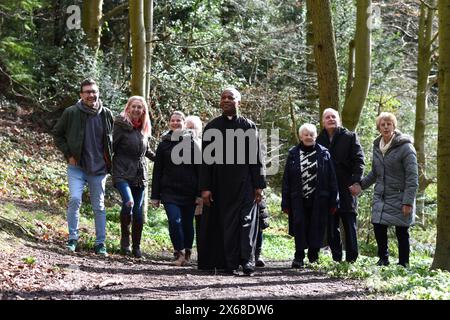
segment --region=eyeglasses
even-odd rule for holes
[[[98,93],[98,90],[84,90],[86,91],[82,91],[82,93],[87,94],[94,94]]]

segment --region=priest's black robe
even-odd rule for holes
[[[262,161],[259,151],[260,146],[256,126],[252,121],[240,116],[233,116],[231,119],[223,115],[214,119],[207,124],[203,133],[202,147],[203,151],[203,161],[200,172],[200,191],[208,190],[212,192],[213,203],[210,207],[205,205],[201,220],[198,247],[198,268],[206,270],[218,269],[235,270],[242,264],[252,260],[256,243],[255,225],[257,229],[257,215],[252,215],[251,211],[254,201],[254,195],[255,189],[264,189],[266,185]],[[222,163],[207,164],[207,154],[213,155],[217,159],[222,158]],[[247,133],[250,138],[243,140],[232,138],[230,134]],[[213,132],[221,134],[224,143],[219,143],[213,138],[209,138]],[[234,156],[230,157],[231,150],[229,144],[234,139]],[[210,152],[212,142],[217,147],[214,152]],[[244,156],[242,163],[238,163],[238,158]],[[220,151],[223,151],[223,157],[219,157]]]

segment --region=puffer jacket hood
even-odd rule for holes
[[[394,136],[391,145],[390,149],[392,149],[404,144],[407,143],[413,144],[413,138],[407,134],[403,134],[403,133],[396,129],[394,132]],[[374,141],[373,146],[379,148],[379,144],[382,137],[380,134]]]

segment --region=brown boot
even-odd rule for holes
[[[120,254],[125,255],[129,255],[131,254],[130,243],[130,231],[131,215],[127,214],[120,214],[121,230],[120,250]]]
[[[190,262],[192,253],[191,249],[185,249],[185,259],[187,263]]]
[[[184,252],[180,251],[179,250],[179,254],[177,259],[174,263],[175,266],[182,266],[186,265],[187,262],[186,261]]]

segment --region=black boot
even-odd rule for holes
[[[255,253],[255,266],[258,267],[263,267],[265,266],[265,262],[264,261],[261,257],[261,248],[256,248]]]
[[[255,266],[253,262],[251,261],[244,261],[242,264],[243,271],[244,275],[249,276],[253,276],[255,272]]]
[[[143,224],[135,221],[133,221],[132,226],[132,252],[133,256],[137,258],[141,258],[142,256],[140,249],[140,245],[143,227]]]
[[[129,255],[131,254],[130,245],[130,231],[131,215],[127,214],[120,214],[121,230],[120,250],[120,254],[125,255]]]

